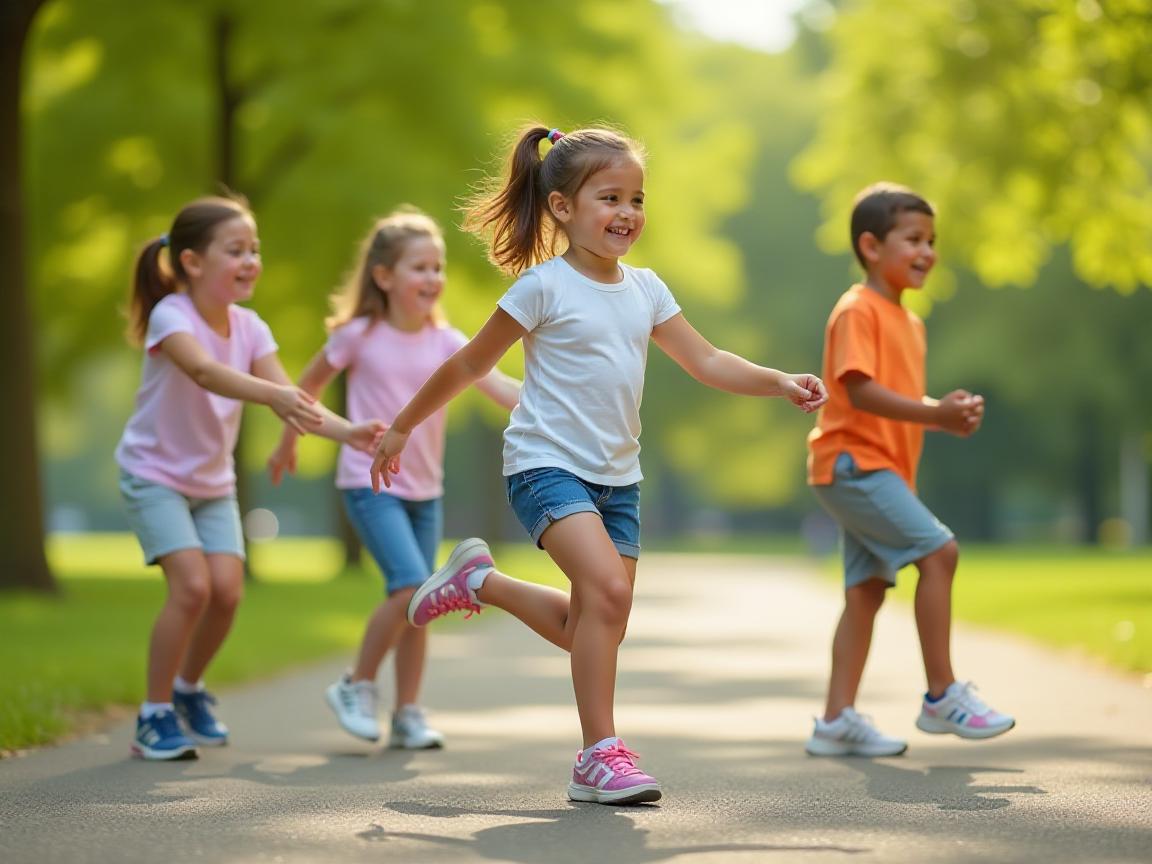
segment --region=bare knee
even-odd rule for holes
[[[622,633],[627,624],[630,613],[632,600],[632,586],[625,577],[607,576],[596,580],[589,580],[592,584],[585,583],[582,591],[583,615],[593,615],[607,625],[620,628]]]
[[[241,581],[231,585],[213,585],[210,601],[210,607],[215,614],[233,615],[243,596],[244,590]]]
[[[917,563],[922,577],[927,576],[934,578],[945,578],[951,580],[957,568],[959,555],[958,543],[952,538],[946,544]]]
[[[874,578],[847,589],[845,593],[846,611],[852,615],[874,617],[884,602],[887,592],[888,584],[882,580]]]
[[[170,591],[169,602],[177,608],[183,616],[190,618],[199,618],[211,602],[213,593],[210,582],[206,575],[183,578],[177,584],[173,584]]]

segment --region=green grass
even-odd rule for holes
[[[48,545],[49,558],[61,584],[62,596],[54,598],[24,593],[0,594],[0,691],[0,752],[48,742],[68,733],[82,712],[100,711],[112,705],[132,705],[142,699],[148,634],[165,595],[160,569],[143,566],[135,539],[130,534],[54,537]],[[341,548],[334,541],[292,538],[253,548],[253,564],[261,579],[248,587],[233,630],[211,670],[211,682],[216,685],[260,678],[301,663],[352,651],[358,645],[367,616],[382,597],[381,579],[374,567],[340,574]],[[562,584],[563,578],[542,552],[517,545],[496,550],[510,571],[549,584]]]
[[[1094,657],[1124,672],[1152,674],[1152,553],[1145,551],[1128,553],[1076,548],[979,547],[962,545],[960,566],[954,588],[954,614],[958,619],[1031,637],[1041,642]],[[913,570],[905,570],[898,581],[896,596],[911,602],[916,581]]]
[[[129,534],[53,537],[47,552],[64,591],[57,599],[27,594],[0,594],[0,752],[52,741],[68,733],[82,713],[138,702],[142,695],[148,633],[165,594],[158,568],[144,568],[134,539]],[[965,547],[955,593],[956,617],[1097,657],[1119,670],[1152,674],[1152,553],[1111,553],[1089,550]],[[340,574],[341,552],[334,541],[292,538],[254,547],[252,563],[261,580],[249,586],[233,632],[210,672],[213,685],[261,678],[298,664],[351,651],[358,644],[367,615],[381,597],[381,583],[374,567]],[[566,581],[545,555],[527,545],[509,545],[495,550],[502,567],[514,575],[562,587]],[[801,548],[792,542],[670,543],[666,550],[705,552],[733,551],[756,554],[796,554]],[[916,580],[906,571],[896,595],[910,600]],[[824,566],[831,575],[837,567],[831,558]]]

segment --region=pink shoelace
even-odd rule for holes
[[[445,597],[444,592],[440,592],[437,596],[436,602],[429,605],[429,612],[430,618],[436,618],[451,612],[465,609],[469,610],[465,620],[482,611],[482,607],[473,602],[468,593],[452,593]]]
[[[614,744],[596,751],[604,763],[619,776],[627,776],[644,773],[634,764],[639,755],[622,744]]]

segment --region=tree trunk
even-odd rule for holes
[[[54,592],[58,588],[48,567],[44,550],[43,504],[37,448],[37,410],[36,363],[30,295],[25,273],[21,161],[22,131],[20,112],[24,50],[31,22],[42,0],[8,0],[0,5],[0,287],[0,389],[7,405],[7,421],[0,424],[0,457],[4,479],[0,507],[0,588]]]
[[[1129,527],[1129,542],[1131,546],[1141,547],[1149,543],[1149,471],[1144,432],[1131,429],[1122,439],[1120,455],[1120,514]]]

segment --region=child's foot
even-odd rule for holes
[[[351,682],[349,675],[344,675],[326,689],[326,701],[336,715],[342,728],[353,736],[374,742],[380,738],[380,730],[377,718],[377,691],[374,683],[370,681]]]
[[[935,734],[951,733],[967,739],[982,739],[997,736],[1013,728],[1016,722],[1013,717],[995,711],[982,701],[976,693],[976,687],[970,682],[957,681],[948,686],[940,700],[932,701],[925,697],[916,725],[922,731]]]
[[[807,753],[814,756],[856,756],[871,757],[894,756],[904,753],[907,748],[905,741],[884,735],[875,726],[870,717],[858,713],[851,707],[845,707],[833,721],[829,722],[816,718],[814,731],[805,748]]]
[[[428,726],[424,713],[420,707],[415,705],[405,705],[393,714],[389,747],[414,750],[439,748],[443,746],[443,735]]]
[[[636,767],[637,754],[627,749],[621,739],[617,738],[614,745],[589,751],[580,751],[577,756],[568,790],[569,799],[576,801],[623,805],[658,801],[662,797],[659,782]]]
[[[229,730],[213,714],[210,706],[216,704],[216,699],[205,690],[192,693],[173,692],[173,702],[175,710],[188,732],[188,736],[201,745],[210,746],[225,746],[228,742]]]
[[[147,760],[164,760],[197,759],[198,755],[196,744],[181,729],[176,714],[172,711],[164,710],[147,719],[138,716],[136,733],[131,748],[134,755]]]
[[[456,546],[445,565],[430,576],[415,592],[408,607],[408,621],[415,626],[421,626],[449,612],[466,609],[471,613],[480,611],[482,606],[468,583],[469,576],[478,570],[494,568],[494,563],[489,548],[483,539],[472,538],[463,541]]]

